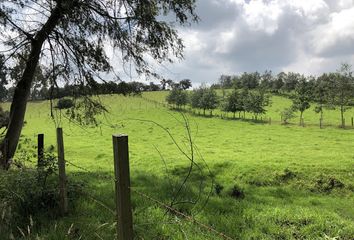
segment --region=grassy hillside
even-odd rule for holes
[[[197,205],[181,204],[174,207],[188,214],[196,215],[196,219],[211,226],[235,239],[324,239],[328,237],[343,239],[354,239],[354,159],[353,148],[354,130],[343,130],[332,126],[321,130],[316,126],[318,117],[311,109],[305,113],[305,121],[315,125],[304,128],[292,125],[284,126],[277,124],[270,125],[216,118],[206,118],[188,115],[194,141],[200,153],[196,155],[195,161],[200,165],[201,171],[194,167],[191,176],[181,194],[179,201],[191,201],[196,199],[202,185],[202,195]],[[102,100],[109,108],[110,113],[101,117],[102,125],[96,128],[83,128],[62,118],[61,122],[55,124],[49,117],[49,102],[30,103],[26,118],[27,123],[22,133],[29,142],[35,143],[37,133],[45,133],[45,146],[55,145],[55,125],[63,126],[67,160],[84,169],[68,165],[69,181],[77,181],[84,182],[94,198],[110,208],[114,208],[114,191],[111,135],[115,133],[125,133],[129,135],[132,186],[137,189],[165,203],[170,203],[173,193],[188,173],[190,163],[178,150],[165,130],[154,123],[157,123],[168,129],[184,150],[189,151],[182,115],[137,97],[102,96]],[[81,234],[83,239],[112,239],[115,232],[114,216],[100,204],[88,197],[81,197],[68,217],[49,220],[42,216],[35,219],[42,224],[34,231],[45,239],[77,239]],[[153,202],[133,193],[132,197],[133,205],[134,223],[137,239],[220,239],[216,235],[171,214],[160,208]],[[273,104],[266,115],[279,120],[279,111],[291,103],[287,100],[279,97],[273,97]],[[144,93],[143,97],[155,100],[160,102],[164,101],[165,92]],[[334,124],[339,122],[339,112],[330,111],[324,116]],[[20,148],[28,155],[29,147],[22,141]],[[209,200],[205,205],[213,178],[215,183]],[[68,234],[71,225],[77,235]],[[22,158],[21,151],[16,157]]]
[[[287,98],[279,96],[271,96],[271,105],[267,107],[267,114],[263,115],[263,119],[267,119],[271,118],[272,122],[280,124],[281,120],[280,114],[284,109],[289,107],[292,105],[292,101]],[[323,117],[323,125],[329,127],[335,127],[339,126],[341,122],[340,115],[340,111],[337,109],[325,109]],[[306,125],[319,126],[319,121],[320,115],[314,111],[316,103],[311,103],[311,108],[305,111],[303,117]],[[166,97],[168,93],[166,90],[162,92],[145,92],[143,95],[145,98],[164,103]],[[354,117],[354,108],[345,111],[346,126],[351,127],[351,118]],[[299,117],[300,113],[298,111],[295,118],[290,121],[290,123],[297,124],[299,123]],[[221,110],[217,109],[212,112],[217,115],[221,114]],[[246,112],[246,118],[252,119],[252,114]],[[222,95],[221,91],[217,91],[220,96]],[[229,117],[233,117],[231,113],[229,113]]]

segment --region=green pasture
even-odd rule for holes
[[[203,117],[186,113],[194,143],[197,147],[194,152],[195,160],[200,169],[194,166],[191,175],[178,197],[178,202],[184,202],[173,207],[189,215],[194,215],[196,219],[235,239],[354,239],[354,129],[342,129],[335,127],[340,121],[339,111],[325,111],[325,118],[332,126],[321,129],[317,126],[319,117],[311,108],[304,113],[306,127],[296,126],[298,120],[294,119],[290,125],[280,125],[279,111],[290,105],[290,101],[280,97],[273,97],[271,107],[264,118],[272,117],[273,125],[238,120]],[[185,125],[182,114],[146,100],[146,98],[163,103],[166,92],[143,93],[143,97],[101,96],[102,102],[108,107],[109,113],[100,117],[100,127],[82,127],[68,121],[64,113],[56,112],[57,118],[56,122],[50,119],[49,102],[33,102],[29,103],[23,135],[17,158],[30,155],[28,166],[34,165],[36,154],[35,146],[37,133],[45,133],[45,147],[55,146],[55,127],[63,127],[66,160],[82,168],[68,164],[68,180],[82,185],[88,194],[70,203],[70,214],[63,218],[47,218],[44,213],[34,217],[34,221],[38,223],[33,231],[33,240],[37,234],[44,239],[87,239],[113,239],[115,233],[114,216],[107,208],[114,209],[114,195],[112,134],[125,133],[129,135],[130,166],[132,187],[168,205],[189,170],[190,162],[176,147],[168,132],[186,153],[190,154]],[[136,239],[223,239],[195,224],[173,214],[160,207],[155,203],[133,192],[132,196],[134,227]],[[354,115],[352,110],[345,113],[348,118]],[[197,204],[189,204],[197,199]]]
[[[267,111],[264,115],[260,116],[261,120],[268,121],[270,117],[272,122],[277,124],[281,124],[281,118],[280,114],[285,108],[289,108],[292,104],[291,100],[287,98],[279,96],[272,96],[270,106],[266,107]],[[330,109],[324,108],[323,121],[323,126],[331,127],[335,127],[340,126],[341,122],[340,113],[339,109]],[[305,125],[315,126],[319,126],[320,120],[320,114],[315,112],[316,103],[312,102],[310,108],[305,111],[303,116]],[[165,99],[169,91],[162,91],[160,92],[145,92],[143,96],[148,99],[162,103],[165,103]],[[352,127],[351,122],[351,118],[354,117],[354,108],[350,108],[345,113],[345,121],[347,127]],[[295,118],[289,121],[292,124],[298,125],[300,113],[297,111]],[[213,115],[220,115],[223,113],[218,109],[213,110]],[[249,113],[246,113],[246,119],[252,119],[253,114]],[[221,90],[217,90],[217,92],[222,100],[222,94]],[[226,96],[231,90],[227,89],[225,92]],[[228,113],[228,117],[233,118],[232,113]],[[202,112],[200,109],[200,115]],[[235,115],[238,117],[238,114]]]

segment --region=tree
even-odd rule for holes
[[[247,89],[253,89],[257,88],[260,82],[261,77],[259,73],[257,72],[249,73],[245,72],[241,75],[240,79],[242,86],[242,88]]]
[[[175,82],[173,80],[169,79],[167,80],[166,81],[166,85],[168,85],[170,89],[173,89],[174,85],[175,87]]]
[[[295,90],[297,83],[304,77],[297,73],[289,72],[289,73],[284,75],[284,83],[283,87],[282,87],[285,92],[290,92],[294,90]]]
[[[206,89],[205,90],[202,96],[200,105],[203,110],[203,114],[205,115],[205,111],[208,110],[210,110],[210,114],[212,115],[212,111],[218,107],[218,98],[215,90],[210,88]]]
[[[258,117],[258,115],[265,114],[266,112],[265,106],[266,108],[270,103],[269,96],[263,93],[265,92],[261,91],[258,91],[256,92],[250,92],[248,97],[247,106],[247,111],[251,112],[254,114],[256,121]]]
[[[251,104],[249,96],[250,96],[249,90],[247,89],[243,89],[240,95],[240,100],[242,104],[243,118],[245,118],[245,115],[246,111],[248,112],[251,108],[250,104]]]
[[[228,75],[223,75],[225,74],[221,75],[218,82],[219,82],[221,88],[225,89],[232,88],[233,83],[232,80],[232,76]]]
[[[352,104],[354,96],[354,80],[353,73],[351,69],[351,65],[347,64],[348,63],[343,63],[340,68],[335,74],[331,74],[332,80],[332,84],[330,94],[330,101],[333,106],[339,106],[340,110],[341,118],[341,127],[344,128],[345,126],[344,112],[351,108],[350,105]]]
[[[279,72],[281,73],[278,73],[276,77],[272,83],[272,91],[275,93],[279,94],[281,89],[283,88],[284,84],[284,80],[286,76],[287,75],[283,72]]]
[[[195,90],[193,90],[191,97],[191,106],[194,108],[198,108],[203,109],[203,113],[204,117],[205,115],[206,110],[210,110],[211,116],[212,114],[212,110],[214,110],[218,105],[218,98],[216,93],[214,89],[208,88],[204,86],[201,86],[201,87]]]
[[[0,55],[0,102],[2,102],[6,100],[7,98],[8,92],[5,86],[8,83],[6,79],[7,75],[7,69],[4,65],[4,60],[5,60],[3,55]]]
[[[312,89],[310,82],[306,81],[305,77],[302,76],[300,80],[297,83],[295,88],[295,92],[292,96],[293,105],[293,109],[296,110],[300,111],[300,120],[299,124],[302,125],[303,114],[305,110],[307,110],[312,105],[310,105]]]
[[[192,85],[191,80],[187,79],[184,79],[180,81],[179,84],[180,88],[184,90],[186,90],[190,88],[191,86],[192,88]]]
[[[16,54],[21,54],[25,59],[24,70],[16,86],[10,111],[10,119],[8,129],[5,136],[8,141],[8,159],[1,159],[2,168],[8,168],[9,160],[14,155],[22,129],[27,104],[35,72],[39,63],[52,65],[48,74],[51,87],[57,86],[57,81],[63,81],[80,86],[78,89],[86,91],[80,93],[82,98],[93,93],[83,86],[89,86],[98,78],[100,73],[113,71],[105,51],[105,43],[109,43],[114,48],[120,49],[124,63],[133,63],[137,72],[156,76],[150,69],[147,55],[159,62],[166,61],[172,61],[170,53],[179,58],[182,57],[183,44],[174,27],[174,23],[164,21],[163,16],[175,16],[176,22],[182,25],[198,20],[195,10],[195,0],[142,1],[126,0],[114,0],[110,1],[98,0],[85,1],[81,0],[49,0],[27,1],[18,0],[10,1],[0,0],[0,26],[2,33],[3,44],[8,46],[6,59],[10,59]],[[90,101],[82,101],[93,106],[97,106],[98,102]],[[24,17],[32,13],[32,18]]]
[[[273,80],[272,71],[268,71],[266,70],[261,76],[261,81],[259,87],[264,90],[271,89],[271,85]]]
[[[177,88],[173,88],[169,93],[166,98],[166,99],[169,104],[176,105],[176,106],[179,110],[182,106],[184,106],[188,104],[188,96],[187,92],[186,92],[181,89]]]
[[[316,106],[314,110],[316,113],[320,113],[320,127],[322,128],[323,115],[324,109],[326,106],[328,109],[330,100],[329,101],[330,93],[331,79],[330,74],[323,73],[320,77],[318,77],[315,84],[313,93],[314,99],[317,105]]]
[[[167,79],[166,81],[166,79],[162,79],[160,82],[161,86],[161,90],[166,90]]]
[[[225,99],[222,107],[224,112],[232,112],[233,114],[233,118],[235,118],[236,111],[237,112],[243,111],[243,109],[242,100],[240,95],[236,89],[234,90],[233,90],[231,94],[226,97],[226,99]]]

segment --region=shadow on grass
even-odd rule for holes
[[[210,186],[210,178],[195,169],[175,200],[175,193],[188,172],[189,168],[181,166],[173,169],[165,176],[152,174],[148,172],[132,172],[131,179],[132,189],[141,192],[158,201],[170,206],[172,199],[177,203],[173,207],[185,214],[194,216],[198,220],[235,239],[243,239],[280,238],[285,239],[310,237],[314,238],[326,235],[334,237],[339,236],[347,240],[354,231],[350,230],[353,225],[350,219],[345,220],[335,213],[335,208],[326,201],[333,201],[329,195],[322,195],[306,191],[295,189],[287,183],[296,180],[297,173],[290,171],[283,171],[277,178],[285,184],[279,185],[261,186],[250,184],[239,179],[231,182],[218,182],[221,187],[217,193],[215,187]],[[31,234],[47,239],[112,239],[116,231],[115,219],[114,182],[113,172],[87,172],[80,171],[69,173],[68,178],[69,184],[74,188],[79,188],[80,191],[74,191],[80,196],[75,196],[70,203],[70,213],[64,218],[48,218],[47,213],[39,213],[32,216],[35,226],[31,228]],[[216,235],[166,209],[158,203],[137,193],[132,190],[132,204],[134,228],[136,239],[184,239],[186,234],[191,239],[219,239]],[[212,165],[213,177],[221,175],[230,167],[229,163]],[[243,197],[239,198],[235,197],[235,190],[242,191]],[[18,231],[16,236],[22,237]],[[200,181],[204,182],[201,189]]]

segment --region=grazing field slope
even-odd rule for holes
[[[114,209],[114,191],[112,145],[111,135],[115,133],[125,133],[129,135],[131,181],[133,188],[167,204],[171,202],[177,190],[189,172],[190,161],[176,147],[175,142],[188,154],[190,154],[184,115],[188,120],[194,144],[194,159],[198,167],[194,166],[189,177],[177,198],[175,208],[189,215],[195,215],[196,219],[235,239],[324,239],[329,238],[354,239],[354,129],[339,129],[335,125],[339,123],[339,111],[327,111],[324,118],[334,125],[321,130],[317,125],[319,116],[312,110],[305,111],[305,122],[310,124],[304,127],[298,127],[296,118],[291,125],[280,125],[279,111],[291,103],[282,97],[273,97],[267,116],[275,120],[273,125],[238,120],[203,117],[188,113],[182,114],[146,100],[164,101],[165,92],[144,93],[142,97],[100,96],[110,112],[100,118],[101,126],[83,128],[66,120],[63,113],[60,121],[54,122],[49,118],[49,102],[30,102],[26,117],[26,124],[23,131],[23,138],[17,158],[21,159],[24,154],[33,153],[30,157],[35,162],[35,149],[30,150],[30,145],[35,143],[37,133],[44,133],[46,147],[55,146],[55,129],[59,124],[64,130],[65,155],[68,162],[68,180],[84,184],[90,195],[71,204],[70,214],[64,218],[45,220],[45,216],[38,216],[36,221],[42,222],[36,232],[45,239],[74,239],[73,232],[84,239],[112,239],[115,233],[114,216],[107,208]],[[185,218],[178,217],[147,198],[132,192],[134,227],[136,239],[224,239]],[[354,115],[348,111],[347,116]]]

